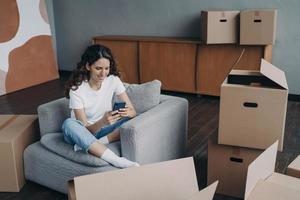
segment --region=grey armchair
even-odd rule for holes
[[[64,120],[69,117],[68,99],[63,98],[39,106],[38,111],[41,136],[41,140],[27,147],[24,153],[24,166],[26,179],[30,180],[63,193],[67,193],[67,182],[77,176],[81,175],[118,169],[101,159],[82,152],[74,152],[72,146],[64,142],[61,130],[61,126]],[[135,117],[121,126],[121,138],[119,142],[109,144],[108,147],[116,153],[134,161],[144,164],[158,162],[183,157],[185,152],[187,133],[188,101],[182,98],[164,95],[159,95],[159,104]]]

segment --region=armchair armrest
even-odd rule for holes
[[[142,164],[157,162],[179,158],[184,156],[186,148],[187,136],[188,108],[188,102],[185,98],[166,96],[168,95],[161,95],[161,102],[153,108],[137,116],[121,126],[121,142],[122,156],[134,161],[136,161]]]
[[[69,100],[65,98],[61,98],[56,100],[43,104],[39,106],[37,111],[38,113],[39,123],[40,127],[41,137],[46,134],[49,133],[61,132],[61,127],[64,120],[70,116],[70,112],[68,104],[69,104]]]

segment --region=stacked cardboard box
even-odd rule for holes
[[[219,121],[218,144],[214,143],[209,143],[208,148],[208,183],[218,179],[219,181],[218,193],[241,198],[244,196],[247,170],[249,164],[265,149],[276,141],[279,141],[279,150],[283,151],[283,143],[288,92],[288,88],[284,72],[262,59],[261,64],[260,71],[238,70],[232,70],[221,86],[220,110]]]
[[[283,144],[286,114],[288,91],[288,87],[284,72],[262,59],[261,62],[260,71],[240,70],[232,70],[221,86],[220,112],[219,127],[219,132],[218,143],[221,144],[231,145],[250,148],[265,149],[270,145],[279,139],[279,150],[283,151]]]

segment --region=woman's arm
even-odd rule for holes
[[[135,109],[132,104],[126,92],[124,92],[119,95],[117,95],[119,100],[126,102],[126,108],[124,108],[120,109],[118,113],[119,113],[121,117],[128,117],[132,118],[136,116],[136,112]]]
[[[121,118],[122,117],[118,114],[117,113],[116,115],[117,111],[110,112],[106,112],[102,118],[93,124],[89,124],[87,120],[86,113],[85,115],[84,109],[74,109],[74,113],[77,120],[80,120],[89,131],[94,134],[101,128],[106,125],[115,123],[115,122]]]

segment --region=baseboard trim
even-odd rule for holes
[[[300,102],[300,95],[293,94],[289,94],[288,96],[288,100],[291,101],[293,101]]]
[[[59,75],[62,76],[71,76],[69,75],[73,72],[71,71],[63,70],[59,70]]]

